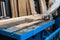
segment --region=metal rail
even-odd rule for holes
[[[58,29],[45,39],[46,40],[51,40],[52,38],[52,40],[56,39],[56,40],[60,38],[59,35],[60,37],[60,28],[58,28]]]

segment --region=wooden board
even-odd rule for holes
[[[37,16],[29,15],[31,16],[27,16],[14,18],[4,20],[0,20],[0,27],[4,27],[17,25],[25,22],[30,22],[40,20],[40,16],[39,18],[37,14]],[[37,17],[37,18],[36,19],[36,17]]]
[[[15,10],[14,5],[14,0],[10,0],[11,9],[12,13],[12,18],[15,18],[15,13],[14,8]]]
[[[33,15],[37,14],[36,10],[35,9],[34,0],[29,0],[31,11],[31,12]]]
[[[15,16],[18,17],[18,14],[17,7],[18,9],[17,4],[17,0],[14,0],[14,4],[15,12]]]
[[[31,11],[29,0],[27,0],[27,14],[30,15],[32,14]]]
[[[6,9],[5,2],[3,2],[4,14],[5,18],[6,16]]]
[[[16,0],[10,0],[11,8],[12,14],[12,18],[18,17],[17,6]]]
[[[28,27],[32,25],[36,24],[40,22],[43,22],[41,21],[33,21],[35,22],[27,23],[21,24],[8,28],[6,29],[12,32],[19,30],[23,28]],[[14,29],[13,30],[13,28],[14,28]]]
[[[18,4],[19,12],[19,16],[26,16],[27,15],[26,8],[26,0],[18,0]]]
[[[4,14],[3,7],[3,3],[1,1],[1,7],[2,17]]]
[[[47,12],[47,8],[46,1],[44,0],[39,0],[40,8],[40,12],[44,14]]]
[[[3,1],[2,0],[1,4],[2,16],[5,16],[6,18],[6,11],[5,2]]]

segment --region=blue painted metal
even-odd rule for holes
[[[21,38],[23,40],[28,38],[32,36],[37,34],[38,33],[51,26],[55,23],[55,20],[51,21],[42,25],[41,25],[35,29],[28,32],[22,35]]]
[[[42,39],[45,38],[47,38],[51,33],[46,30],[43,30],[42,33]]]
[[[45,40],[51,40],[52,39],[52,40],[56,40],[60,38],[59,36],[60,35],[60,28],[58,28],[55,32],[52,33],[50,36],[47,37]],[[57,36],[54,35],[57,35]],[[58,33],[59,33],[59,34]],[[57,36],[58,36],[58,37]],[[55,38],[54,38],[55,37]],[[54,39],[53,38],[54,38]]]
[[[41,40],[41,36],[39,32],[38,34],[35,35],[30,38],[26,39],[29,40]]]
[[[12,33],[6,30],[2,29],[0,29],[0,34],[4,35],[5,36],[11,37],[12,38],[19,39],[20,37],[20,35],[15,33]]]
[[[33,39],[32,37],[32,40],[41,40],[40,33],[39,33],[37,34],[36,35]]]
[[[7,36],[20,40],[25,40],[35,35],[39,33],[45,29],[51,26],[55,23],[55,20],[53,20],[48,22],[44,24],[43,24],[32,30],[30,30],[30,31],[23,34],[15,33],[14,32],[12,33],[7,30],[1,29],[0,30],[0,34]],[[37,39],[40,34],[36,36],[34,40],[36,39],[37,40]],[[39,39],[41,39],[40,37]],[[33,38],[31,38],[31,39],[32,39]]]
[[[58,29],[60,26],[60,15],[55,18],[56,22],[55,20],[55,25]]]

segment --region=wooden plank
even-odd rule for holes
[[[27,16],[14,18],[4,20],[0,20],[0,27],[4,27],[17,25],[25,22],[30,22],[40,20],[40,16],[39,18],[37,14],[37,16],[29,15],[31,16]]]
[[[6,13],[5,2],[2,2],[3,4],[4,15],[2,16],[6,17]]]
[[[6,11],[5,2],[3,1],[2,0],[1,4],[2,16],[6,17]]]
[[[35,9],[34,0],[28,0],[30,4],[31,12],[33,15],[37,14],[36,10]]]
[[[10,0],[11,8],[12,14],[12,18],[18,17],[17,7],[17,3],[16,0]]]
[[[4,14],[3,7],[3,3],[1,1],[1,7],[2,17]]]
[[[0,16],[2,16],[1,5],[1,0],[0,3]]]
[[[16,26],[8,28],[6,29],[12,32],[19,30],[23,28],[28,27],[32,25],[36,24],[40,22],[43,22],[41,21],[33,21],[35,22],[28,23],[20,24]],[[13,30],[13,28],[14,28],[14,29]]]
[[[31,16],[26,16],[14,18],[4,20],[0,20],[0,25],[7,24],[13,22],[21,21],[27,19],[31,19],[36,20],[41,18],[37,15],[36,16],[30,15]],[[36,19],[36,17],[37,17],[37,18]]]
[[[18,4],[19,12],[19,16],[26,16],[27,15],[26,8],[26,0],[18,0]]]
[[[41,0],[39,0],[40,12],[41,15],[42,13],[42,5],[41,7],[42,3],[41,5]]]
[[[40,11],[43,15],[44,14],[47,12],[47,8],[46,1],[44,0],[39,0],[40,7]]]
[[[44,6],[44,15],[47,11],[47,9],[46,0],[43,0]]]
[[[15,11],[14,4],[14,0],[10,0],[11,9],[12,13],[12,18],[15,18]]]
[[[32,14],[31,11],[29,0],[27,0],[27,14],[30,15]]]
[[[14,0],[14,4],[15,12],[15,16],[18,17],[18,14],[17,7],[18,9],[17,4],[17,0]]]
[[[31,23],[26,23],[15,26],[15,27],[19,28],[22,28],[33,25],[37,23],[42,22],[42,20],[38,20],[40,21],[29,22]]]

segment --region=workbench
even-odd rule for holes
[[[50,20],[46,21],[46,20],[38,24],[28,27],[22,29],[12,32],[8,30],[1,28],[0,29],[0,34],[4,35],[5,36],[13,38],[19,40],[25,40],[33,36],[34,35],[35,35],[40,32],[53,25],[54,23],[55,25],[55,20]]]

